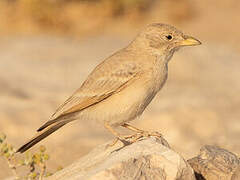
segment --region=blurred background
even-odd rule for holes
[[[17,148],[34,135],[36,129],[46,121],[61,103],[65,101],[80,85],[93,68],[105,58],[129,43],[143,27],[150,23],[157,22],[172,24],[187,33],[201,40],[203,44],[197,47],[183,49],[174,56],[169,65],[169,77],[166,85],[146,110],[141,118],[132,123],[137,127],[161,132],[173,148],[187,159],[192,157],[198,153],[200,147],[205,144],[218,145],[240,155],[240,78],[240,19],[240,0],[104,0],[0,0],[0,132],[4,132],[8,137],[8,141]],[[45,145],[51,157],[48,164],[50,171],[60,165],[64,167],[86,154],[94,147],[114,138],[102,126],[94,122],[76,121],[66,126],[40,143]],[[0,158],[0,179],[12,175],[6,163]]]

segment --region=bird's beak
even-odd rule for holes
[[[179,45],[182,46],[193,46],[202,44],[200,41],[195,38],[194,38],[190,36],[186,36],[185,35],[184,40],[181,41]]]

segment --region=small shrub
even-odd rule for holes
[[[51,176],[53,173],[47,171],[46,168],[46,162],[49,160],[50,156],[46,153],[46,149],[44,146],[40,146],[38,152],[33,153],[29,152],[25,153],[25,157],[23,159],[17,160],[16,159],[15,155],[16,151],[14,147],[6,141],[6,135],[2,133],[0,133],[0,157],[2,157],[6,160],[8,165],[16,179],[37,179],[42,180],[44,176],[45,177]],[[17,170],[21,167],[27,167],[28,171],[27,174],[22,177],[19,176]]]

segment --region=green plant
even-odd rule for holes
[[[46,148],[44,146],[40,146],[38,152],[34,153],[25,153],[25,157],[23,159],[17,160],[16,161],[15,153],[16,151],[14,147],[10,144],[6,142],[6,135],[2,133],[0,133],[0,156],[7,160],[8,165],[16,179],[37,179],[42,180],[43,178],[44,177],[51,176],[53,173],[46,171],[46,161],[49,160],[49,156],[46,152]],[[17,171],[20,167],[27,167],[28,171],[27,174],[20,177]]]

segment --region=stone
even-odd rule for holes
[[[238,157],[234,154],[224,149],[220,148],[216,146],[212,146],[206,145],[200,149],[200,153],[198,156],[188,160],[188,162],[194,170],[196,175],[197,180],[239,180],[240,178],[240,161]]]
[[[162,138],[153,137],[149,137],[141,140],[132,144],[125,146],[120,142],[115,145],[111,147],[108,146],[109,143],[101,145],[92,150],[90,153],[76,161],[76,162],[51,176],[46,179],[51,180],[59,179],[57,180],[129,180],[135,179],[142,180],[175,180],[173,179],[195,180],[195,177],[193,169],[190,166],[180,155],[172,150],[169,146],[166,140]]]

